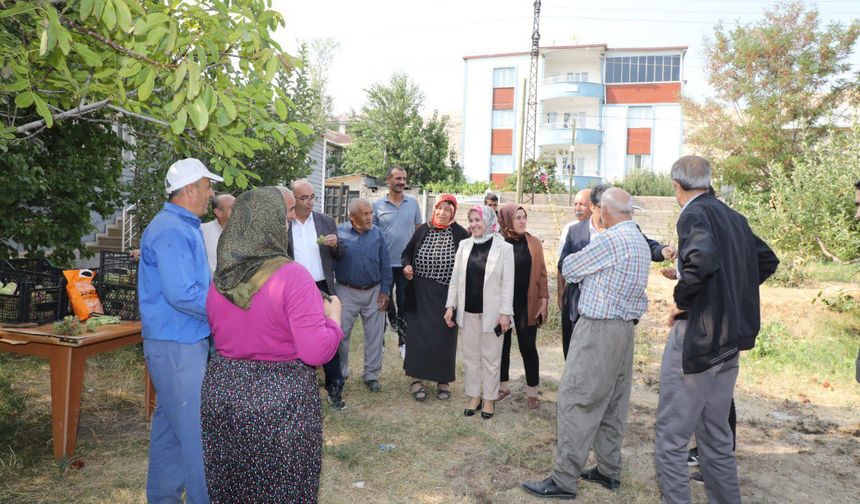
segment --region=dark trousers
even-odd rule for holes
[[[536,387],[539,383],[539,358],[536,345],[537,326],[527,326],[527,310],[523,310],[523,313],[518,313],[515,309],[514,324],[516,328],[519,349],[522,356],[525,370],[527,386]],[[501,359],[500,382],[509,382],[510,355],[513,327],[505,332]]]
[[[566,360],[575,324],[570,318],[570,303],[572,297],[568,291],[569,286],[566,286],[563,295],[563,299],[561,311],[562,320],[562,338],[563,354]]]
[[[325,379],[325,387],[343,385],[345,380],[342,374],[340,361],[339,352],[335,352],[331,360],[322,366],[323,368]],[[316,282],[317,288],[326,294],[331,295],[325,280]]]
[[[392,287],[392,292],[389,303],[387,312],[389,323],[396,328],[398,335],[398,346],[405,344],[405,319],[404,315],[406,291],[406,280],[403,274],[403,267],[392,267],[393,282]]]

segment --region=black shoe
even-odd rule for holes
[[[477,413],[476,412],[480,411],[482,407],[482,403],[479,403],[477,407],[473,409],[468,408],[464,409],[464,416],[469,417],[473,416]]]
[[[482,411],[481,414],[482,419],[486,420],[491,419],[492,419],[494,415],[494,411],[493,413],[489,413],[485,411]]]
[[[697,448],[693,448],[688,451],[687,465],[691,467],[698,466],[699,464],[699,458]]]
[[[332,408],[336,410],[343,410],[346,406],[345,402],[342,397],[343,384],[339,385],[333,385],[325,386],[329,396],[329,402]]]
[[[562,489],[556,484],[551,476],[541,481],[526,481],[521,483],[522,488],[529,493],[538,497],[547,498],[553,498],[565,500],[572,500],[576,498],[576,493],[572,492],[568,492]]]
[[[371,392],[378,392],[381,390],[381,386],[378,380],[365,380],[364,382],[365,384]]]
[[[694,472],[690,475],[690,480],[694,483],[702,485],[704,485],[704,481],[702,473],[698,471]]]
[[[612,491],[617,490],[620,486],[620,481],[605,476],[599,472],[597,467],[595,467],[581,474],[581,478],[586,481],[597,483]]]

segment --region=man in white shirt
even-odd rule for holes
[[[200,227],[204,240],[206,253],[211,273],[214,274],[217,264],[217,246],[219,238],[231,215],[233,206],[235,201],[235,197],[229,194],[218,194],[213,201],[213,211],[215,216],[214,220],[204,223]]]
[[[305,267],[314,279],[320,291],[330,295],[335,295],[334,278],[334,261],[340,258],[343,249],[337,235],[336,224],[332,218],[322,213],[312,210],[316,197],[313,186],[305,179],[295,181],[291,186],[296,200],[295,217],[290,224],[289,252],[296,262]],[[339,354],[335,352],[333,358],[323,366],[326,388],[331,406],[338,410],[345,408],[342,393],[344,382]]]

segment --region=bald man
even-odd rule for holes
[[[550,476],[544,480],[522,482],[523,489],[537,497],[571,499],[576,498],[578,479],[599,484],[613,491],[620,486],[622,457],[621,451],[632,384],[632,369],[634,342],[634,327],[647,308],[646,288],[652,254],[647,242],[632,218],[633,202],[630,194],[618,188],[608,188],[602,195],[597,212],[605,229],[578,253],[569,255],[563,262],[562,271],[566,281],[580,284],[579,319],[575,326],[572,343],[559,386],[557,404],[557,444],[554,466]],[[590,470],[583,470],[591,448],[594,452],[598,465]]]
[[[204,223],[200,227],[204,240],[208,263],[212,274],[214,274],[217,264],[217,245],[221,234],[226,226],[231,215],[233,206],[235,201],[235,197],[229,194],[218,194],[213,200],[213,212],[215,216],[214,220]]]

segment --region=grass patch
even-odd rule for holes
[[[860,277],[860,264],[839,264],[832,262],[811,262],[805,265],[806,273],[809,279],[824,282],[856,282]]]

